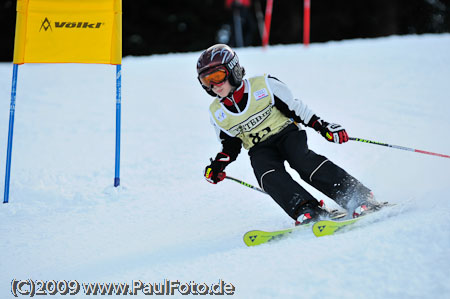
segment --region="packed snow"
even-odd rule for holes
[[[123,58],[121,185],[114,189],[115,103],[115,67],[108,65],[54,64],[28,64],[19,66],[12,162],[10,202],[0,207],[0,298],[12,298],[12,280],[100,282],[159,284],[177,281],[185,286],[224,283],[235,288],[233,298],[450,298],[450,159],[353,141],[342,145],[330,143],[310,128],[306,129],[310,148],[341,166],[371,188],[378,200],[397,204],[373,216],[372,221],[361,221],[352,230],[327,237],[317,238],[306,228],[284,239],[255,247],[247,247],[242,240],[243,233],[251,229],[272,230],[293,227],[293,222],[270,197],[229,180],[213,185],[203,179],[204,168],[221,148],[209,120],[208,107],[211,99],[198,84],[195,67],[200,52]],[[450,155],[450,34],[442,34],[353,40],[309,45],[283,45],[236,49],[248,76],[270,73],[289,85],[295,96],[300,98],[323,119],[343,125],[351,136]],[[0,63],[0,141],[0,166],[5,168],[12,70],[12,63]],[[237,160],[227,168],[227,174],[257,186],[246,151],[242,150]],[[309,191],[332,208],[337,206],[324,195],[308,187]],[[83,286],[75,297],[57,294],[52,298],[85,297]],[[171,297],[183,297],[177,290]]]

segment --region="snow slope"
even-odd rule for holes
[[[165,280],[213,284],[221,280],[234,285],[236,298],[450,298],[450,184],[448,159],[356,142],[339,145],[329,143],[311,129],[307,129],[310,148],[326,156],[371,187],[379,200],[397,203],[396,207],[380,213],[374,223],[332,237],[316,238],[307,229],[282,241],[251,248],[242,243],[242,234],[251,229],[273,230],[291,226],[293,221],[266,195],[229,181],[212,186],[202,178],[203,169],[220,148],[208,116],[209,97],[197,83],[195,67],[200,52],[123,58],[122,144],[121,186],[114,189],[115,67],[100,65],[22,65],[19,72],[13,151],[10,203],[0,206],[0,298],[11,298],[11,280],[22,279],[91,282],[142,282],[161,283]],[[239,57],[249,76],[268,72],[282,80],[323,119],[342,124],[352,136],[450,155],[450,34],[355,40],[312,45],[306,49],[300,45],[273,46],[268,49],[248,48],[238,50]],[[0,66],[0,138],[0,167],[5,167],[12,65],[3,62]],[[228,174],[257,186],[244,149],[237,161],[226,169]],[[315,191],[308,189],[332,207],[333,202]],[[82,289],[77,296],[52,296],[57,297],[83,297]]]

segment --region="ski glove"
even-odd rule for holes
[[[224,153],[218,153],[215,159],[216,160],[211,161],[210,165],[206,166],[204,174],[206,180],[212,184],[216,184],[221,181],[225,179],[226,175],[227,174],[223,171],[227,165],[231,162],[230,160],[230,156]]]
[[[337,143],[341,144],[347,142],[349,139],[348,135],[346,131],[341,125],[332,123],[331,124],[326,122],[319,119],[318,119],[313,123],[312,127],[320,133],[326,139],[331,142]]]

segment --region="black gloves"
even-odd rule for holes
[[[347,142],[349,139],[348,135],[346,131],[341,125],[332,123],[330,124],[324,121],[320,120],[317,116],[313,116],[311,120],[312,122],[310,126],[320,133],[326,139],[331,142],[337,143],[341,144]]]
[[[221,181],[226,178],[226,173],[223,171],[227,165],[232,162],[231,161],[230,156],[222,152],[217,154],[215,160],[211,161],[210,165],[206,166],[204,174],[206,180],[211,183],[215,184]]]

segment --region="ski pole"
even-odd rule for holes
[[[245,182],[235,178],[228,176],[225,177],[225,178],[236,182],[241,184],[242,185],[243,185],[250,188],[261,192],[265,194],[268,194],[265,191],[259,188]]]
[[[359,138],[351,137],[349,137],[349,140],[367,143],[379,145],[389,147],[407,151],[410,151],[425,154],[432,155],[445,158],[450,158],[450,156],[448,155],[436,153],[431,152],[427,151],[400,146],[383,143],[375,141],[368,140]]]

